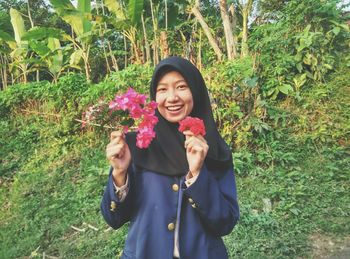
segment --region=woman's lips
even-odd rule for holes
[[[172,106],[169,106],[165,108],[170,112],[176,112],[180,111],[183,107],[183,105],[176,105]]]

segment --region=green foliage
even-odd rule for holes
[[[293,95],[300,101],[300,91],[302,87],[306,87],[314,82],[324,82],[326,77],[334,70],[336,65],[335,60],[339,59],[343,59],[343,51],[348,52],[346,45],[349,38],[349,28],[342,22],[340,12],[336,5],[337,1],[329,1],[326,5],[321,1],[315,0],[308,2],[297,0],[287,2],[282,11],[280,19],[276,22],[270,23],[255,27],[250,38],[250,46],[258,53],[257,60],[258,65],[259,81],[263,95],[275,99],[280,96],[285,95]]]
[[[349,69],[345,66],[329,77],[327,83],[319,83],[303,90],[303,100],[294,102],[289,99],[279,103],[260,99],[259,94],[259,85],[253,59],[249,58],[218,65],[204,72],[221,131],[232,146],[241,212],[241,220],[232,233],[224,238],[230,258],[273,258],[309,256],[311,246],[307,235],[316,232],[332,233],[338,236],[348,235],[350,229],[343,226],[349,226],[349,200],[347,196],[350,162],[347,148],[349,127]],[[0,210],[1,233],[0,256],[6,258],[47,255],[74,258],[87,258],[95,257],[110,258],[121,254],[127,232],[127,225],[116,231],[109,230],[99,211],[99,205],[108,174],[108,166],[104,152],[108,139],[108,131],[98,132],[92,129],[83,131],[74,119],[79,118],[88,105],[97,103],[101,97],[112,98],[116,92],[125,91],[130,85],[144,94],[148,88],[152,67],[131,65],[128,69],[115,73],[104,82],[94,85],[88,84],[83,76],[74,73],[61,78],[57,84],[44,82],[13,86],[0,93],[0,107],[2,114],[0,122],[0,180],[0,201],[3,205]],[[71,226],[85,230],[81,231],[74,230]],[[22,110],[40,113],[27,113]]]

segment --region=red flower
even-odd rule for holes
[[[187,130],[191,131],[194,135],[199,135],[203,136],[206,134],[205,127],[203,120],[202,120],[198,118],[187,116],[186,118],[179,122],[179,131],[182,132],[186,131]]]

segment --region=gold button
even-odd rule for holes
[[[179,186],[177,184],[173,184],[172,186],[172,190],[176,192],[179,190]]]
[[[197,208],[196,204],[193,203],[191,206],[194,208]]]
[[[192,198],[190,198],[188,199],[189,203],[193,204],[194,202]]]
[[[173,231],[175,228],[175,224],[173,223],[169,223],[168,225],[168,229],[169,231]]]
[[[113,201],[112,201],[110,206],[111,208],[110,209],[111,211],[115,211],[117,207],[117,204]]]

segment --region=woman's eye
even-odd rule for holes
[[[166,88],[160,87],[162,88],[157,88],[157,92],[162,92],[166,91]]]
[[[178,88],[181,89],[185,89],[189,86],[185,85],[179,85]]]

